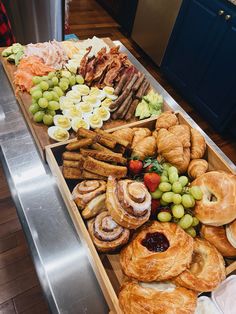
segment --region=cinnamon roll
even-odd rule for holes
[[[117,223],[126,228],[131,229],[135,229],[139,227],[145,223],[149,218],[151,210],[151,196],[143,183],[127,179],[118,181],[113,177],[109,176],[107,183],[106,200],[106,206],[110,214]]]
[[[129,230],[117,224],[109,214],[107,211],[105,211],[96,216],[97,217],[88,221],[88,229],[91,237],[98,251],[103,252],[110,252],[115,250],[119,248],[128,242],[129,238],[130,232]]]
[[[75,186],[72,193],[72,197],[79,209],[84,209],[87,204],[93,199],[97,196],[105,192],[106,190],[106,182],[102,180],[84,180]]]

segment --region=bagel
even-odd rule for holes
[[[236,248],[236,220],[227,226],[226,227],[226,235],[228,240],[233,247]]]
[[[203,196],[200,201],[196,201],[195,210],[195,216],[203,223],[207,225],[217,226],[221,226],[229,223],[236,219],[236,176],[227,173],[222,171],[211,171],[202,175],[194,180],[191,184],[191,186],[199,186],[203,192]]]

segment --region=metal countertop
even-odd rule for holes
[[[49,304],[52,313],[74,314],[83,313],[108,313],[108,308],[92,269],[85,248],[75,230],[72,222],[54,179],[47,165],[43,162],[17,103],[1,64],[0,69],[0,131],[1,159],[22,226],[29,244],[37,273],[42,287]],[[164,98],[174,111],[181,111],[192,126],[200,130],[205,136],[209,144],[216,148],[232,169],[236,170],[235,166],[219,149],[163,88],[145,69],[139,62],[119,41],[115,41],[116,45],[120,45],[123,52],[127,53],[130,60],[139,70],[145,73],[151,84]]]

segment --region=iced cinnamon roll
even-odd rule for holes
[[[88,220],[88,229],[91,237],[98,251],[103,252],[111,252],[119,248],[128,242],[129,238],[130,232],[129,230],[117,224],[110,215],[107,211],[101,213],[94,219]]]
[[[107,181],[106,202],[106,206],[110,214],[117,223],[126,228],[131,229],[135,229],[139,227],[145,223],[149,219],[151,208],[151,196],[143,183],[127,179],[118,181],[113,177],[110,176]]]
[[[74,191],[73,189],[72,195],[73,199],[77,205],[79,209],[83,209],[89,202],[97,196],[105,192],[106,190],[106,182],[102,180],[84,180],[75,186]]]

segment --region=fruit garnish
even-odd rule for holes
[[[146,187],[147,187],[150,192],[154,192],[158,187],[160,182],[160,174],[159,176],[156,172],[152,172],[150,173],[146,173],[144,176],[144,183]]]
[[[155,159],[149,157],[144,160],[144,163],[143,168],[145,168],[145,172],[155,172],[159,174],[162,174],[163,168],[161,164]]]
[[[141,244],[146,247],[149,251],[160,252],[162,252],[166,251],[169,247],[169,242],[165,235],[164,234],[159,232],[154,232],[156,233],[147,233],[146,237],[141,241]]]
[[[136,175],[141,173],[143,168],[143,164],[142,161],[138,160],[130,160],[128,166],[129,170],[131,174]]]

